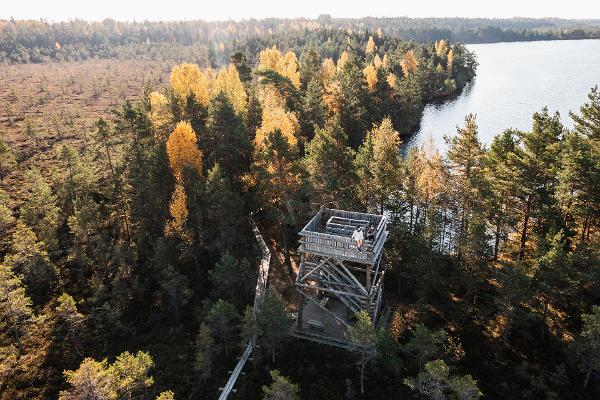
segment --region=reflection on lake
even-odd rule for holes
[[[562,122],[569,128],[573,126],[568,111],[578,111],[580,106],[586,101],[590,88],[600,84],[600,40],[581,40],[579,41],[558,41],[505,43],[470,45],[467,47],[476,53],[479,64],[475,80],[456,97],[447,101],[429,104],[425,108],[420,128],[409,138],[405,139],[405,145],[410,147],[421,144],[430,137],[441,150],[445,148],[443,136],[455,134],[457,125],[462,125],[467,114],[472,113],[477,115],[480,139],[488,145],[495,135],[508,128],[527,130],[531,129],[532,114],[547,105],[550,112],[560,111]]]

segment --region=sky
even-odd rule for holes
[[[419,17],[487,17],[493,18],[528,17],[547,17],[600,19],[600,0],[594,0],[442,0],[378,0],[374,2],[345,0],[205,0],[51,0],[2,0],[0,7],[0,19],[45,19],[51,21],[62,21],[72,19],[101,20],[105,18],[133,21],[154,20],[219,20],[276,17],[303,17],[314,18],[321,14],[329,14],[334,17],[398,16]]]

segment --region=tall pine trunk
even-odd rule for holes
[[[592,365],[588,366],[588,367],[584,381],[584,389],[587,390],[588,386],[592,371]]]
[[[523,261],[524,256],[527,237],[528,222],[529,222],[532,200],[531,194],[527,196],[527,201],[522,230],[520,242],[519,256],[518,259]]]
[[[500,235],[500,224],[497,220],[495,234],[494,247],[494,251],[493,260],[497,262],[499,249]]]
[[[290,279],[293,279],[293,271],[292,269],[290,255],[289,250],[287,233],[286,224],[281,224],[281,228],[282,242],[284,254],[285,264],[287,268]]]

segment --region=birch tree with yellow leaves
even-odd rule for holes
[[[212,93],[211,97],[213,98],[222,92],[227,96],[237,113],[243,116],[247,111],[247,95],[241,80],[237,69],[234,64],[228,64],[230,65],[219,70],[212,84]]]
[[[413,73],[417,70],[419,64],[417,59],[414,54],[413,50],[408,50],[403,57],[400,63],[404,76],[408,76]]]
[[[207,74],[202,72],[196,64],[185,63],[174,67],[173,68],[170,77],[170,83],[173,90],[180,99],[185,100],[191,94],[193,94],[197,102],[206,108],[210,100],[212,91],[210,78]]]
[[[185,192],[184,181],[184,173],[186,169],[191,170],[200,175],[202,171],[202,152],[198,149],[196,135],[191,126],[188,122],[179,122],[167,141],[166,145],[166,149],[170,167],[173,174],[176,180],[176,185],[172,197],[169,208],[171,219],[165,227],[165,235],[179,234],[184,240],[187,236],[184,228],[188,215],[187,197]]]

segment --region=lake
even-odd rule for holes
[[[574,125],[568,114],[571,111],[578,112],[580,106],[586,101],[591,87],[600,83],[600,40],[523,42],[467,45],[468,48],[476,53],[479,64],[476,78],[456,97],[446,101],[430,104],[425,107],[420,128],[409,138],[404,140],[407,147],[419,145],[431,137],[440,150],[445,148],[443,136],[455,134],[457,125],[463,125],[466,114],[473,113],[477,115],[480,139],[488,145],[495,135],[510,127],[523,130],[531,129],[533,113],[547,106],[551,112],[559,111],[563,123],[570,128]]]

